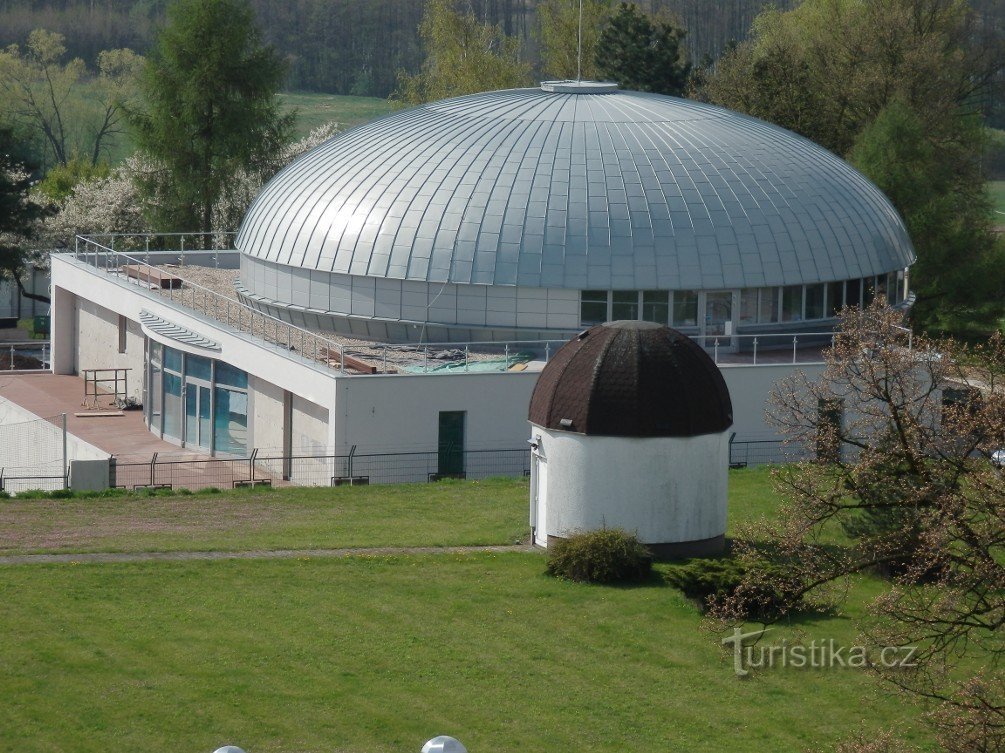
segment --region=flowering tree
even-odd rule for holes
[[[798,372],[778,384],[770,417],[790,441],[815,451],[818,461],[784,467],[775,474],[786,501],[776,518],[744,530],[735,549],[745,572],[737,589],[713,603],[712,615],[730,622],[765,613],[764,598],[772,598],[776,619],[797,608],[836,606],[844,597],[853,576],[867,571],[887,577],[891,585],[870,606],[870,616],[861,627],[868,646],[917,646],[915,672],[876,665],[875,672],[910,696],[935,702],[931,718],[947,751],[1001,751],[1005,745],[1005,502],[1005,475],[993,460],[1005,443],[1005,339],[999,335],[974,348],[912,335],[901,326],[901,315],[876,303],[866,311],[846,310],[834,347],[826,354],[826,370],[817,380]]]

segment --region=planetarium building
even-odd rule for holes
[[[689,335],[716,336],[729,348],[744,334],[827,330],[840,306],[865,304],[878,295],[897,305],[909,303],[907,268],[915,259],[904,224],[888,200],[866,178],[830,152],[784,129],[714,106],[671,97],[619,90],[612,84],[553,82],[534,88],[483,93],[432,103],[398,113],[335,137],[288,166],[265,187],[246,216],[235,244],[241,253],[239,295],[250,306],[301,326],[392,342],[560,339],[598,322],[635,319],[670,325]]]

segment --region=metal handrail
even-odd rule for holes
[[[258,311],[241,303],[172,273],[184,284],[182,288],[167,287],[166,296],[173,303],[209,317],[237,331],[285,349],[303,360],[333,368],[341,373],[346,373],[344,345]],[[118,272],[124,262],[152,272],[162,273],[159,268],[135,257],[103,245],[89,236],[77,235],[73,253],[74,259],[107,273]],[[333,362],[336,353],[338,360],[337,367]]]

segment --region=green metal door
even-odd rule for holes
[[[439,412],[438,476],[461,476],[464,472],[464,434],[465,412],[461,411]]]

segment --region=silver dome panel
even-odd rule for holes
[[[796,284],[857,278],[904,268],[914,261],[913,249],[901,219],[882,193],[848,164],[812,142],[773,125],[710,105],[671,97],[627,91],[594,94],[550,92],[535,88],[483,93],[432,103],[391,115],[332,138],[288,166],[265,186],[245,216],[235,244],[246,255],[285,265],[342,274],[431,282],[583,289],[711,289]]]

